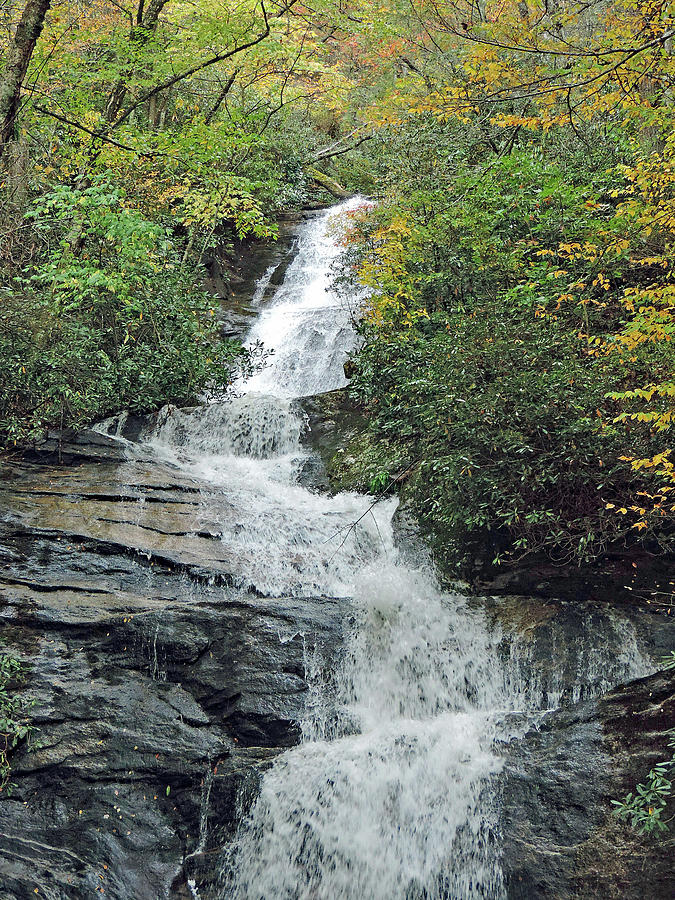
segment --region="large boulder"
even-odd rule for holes
[[[329,655],[341,637],[339,605],[330,599],[296,600],[261,596],[241,582],[208,520],[209,500],[181,473],[120,455],[120,445],[99,436],[90,441],[65,439],[50,449],[45,462],[5,462],[0,473],[0,633],[4,646],[23,661],[36,732],[32,746],[22,745],[12,756],[13,793],[0,796],[0,894],[4,900],[24,900],[37,895],[55,900],[83,900],[102,893],[117,900],[185,896],[187,879],[194,878],[204,899],[217,894],[218,848],[229,839],[254,794],[259,774],[281,750],[297,742],[306,693],[305,658],[313,649]],[[53,465],[49,454],[60,452],[75,462],[70,466]]]
[[[664,837],[640,837],[628,826],[618,822],[610,800],[620,799],[642,781],[654,764],[673,755],[668,749],[668,731],[675,726],[675,675],[663,671],[620,687],[600,699],[587,701],[549,715],[538,728],[512,746],[502,778],[502,860],[507,896],[512,900],[592,900],[645,900],[671,900],[675,895],[675,843],[672,830]],[[675,805],[671,800],[668,818],[675,812]]]

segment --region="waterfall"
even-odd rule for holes
[[[538,667],[525,643],[495,626],[480,602],[440,590],[427,559],[414,566],[399,557],[392,525],[397,500],[391,499],[371,507],[372,498],[347,491],[331,497],[307,490],[297,480],[308,453],[300,441],[306,426],[297,397],[344,386],[343,362],[355,343],[350,311],[333,291],[331,265],[340,252],[336,231],[340,218],[363,202],[355,199],[313,218],[302,227],[296,257],[270,300],[264,300],[248,339],[274,351],[265,368],[240,386],[240,399],[184,411],[167,411],[144,438],[169,464],[179,466],[221,499],[204,511],[204,519],[252,585],[264,595],[343,597],[346,635],[342,662],[329,671],[316,653],[307,663],[308,699],[302,744],[280,755],[262,780],[259,795],[222,864],[222,900],[498,900],[502,895],[494,780],[503,764],[498,747],[520,735],[563,696],[561,671]],[[646,672],[647,666],[628,623],[611,613],[584,634],[587,648],[565,661],[565,678],[573,699]]]
[[[258,395],[245,395],[229,402],[212,404],[191,410],[165,409],[160,415],[158,424],[153,428],[152,439],[156,447],[164,446],[168,452],[177,451],[185,460],[236,456],[263,459],[290,454],[297,450],[304,425],[301,412],[289,401]]]
[[[494,816],[482,788],[502,764],[493,749],[494,728],[508,705],[493,638],[481,613],[470,609],[463,597],[441,595],[428,573],[416,573],[397,565],[390,544],[385,557],[354,580],[352,610],[355,619],[335,698],[337,721],[318,716],[308,723],[304,744],[283,755],[263,781],[260,796],[233,849],[222,896],[237,898],[422,898],[499,896],[500,876],[494,851]]]
[[[339,236],[340,218],[366,204],[362,197],[345,202],[308,223],[300,234],[296,256],[287,271],[283,282],[256,321],[249,336],[250,344],[262,343],[265,349],[273,353],[270,364],[261,372],[240,386],[248,392],[270,393],[278,397],[296,397],[314,394],[346,386],[343,368],[348,353],[357,345],[351,321],[360,299],[352,297],[353,309],[341,302],[333,288],[331,267],[340,254]]]

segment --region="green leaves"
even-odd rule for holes
[[[368,489],[371,494],[378,495],[387,489],[391,482],[391,477],[388,472],[380,472],[370,479]]]
[[[12,300],[3,307],[0,334],[0,445],[30,439],[51,425],[80,427],[123,408],[145,413],[168,403],[189,404],[207,387],[214,392],[225,391],[238,362],[246,362],[240,343],[221,339],[210,299],[194,285],[194,274],[184,268],[167,231],[126,206],[124,195],[101,179],[84,189],[64,187],[40,199],[29,213],[41,223],[41,261],[26,269]]]
[[[654,766],[648,774],[644,782],[637,785],[634,792],[630,792],[620,801],[615,800],[611,801],[615,808],[615,812],[618,818],[628,822],[639,833],[644,835],[663,834],[669,830],[668,823],[662,819],[673,791],[673,781],[668,775],[675,770],[675,752],[672,757]],[[666,732],[670,736],[668,747],[675,751],[675,729]],[[666,658],[666,668],[673,668],[675,663],[671,664],[671,660]]]
[[[34,730],[28,720],[28,711],[31,705],[19,691],[20,684],[26,676],[23,667],[18,658],[0,648],[0,796],[10,794],[12,789],[10,781],[10,755],[20,742],[30,737]]]
[[[608,504],[639,490],[639,478],[621,461],[626,436],[613,423],[617,415],[614,400],[626,374],[614,359],[599,353],[588,339],[618,325],[623,315],[620,303],[608,304],[617,291],[597,282],[598,304],[578,305],[578,283],[594,281],[601,265],[590,252],[607,226],[609,212],[588,201],[597,189],[607,189],[608,175],[590,170],[586,159],[554,163],[535,147],[518,149],[485,165],[474,165],[456,149],[453,176],[442,188],[430,181],[424,166],[433,146],[436,158],[447,158],[444,141],[456,148],[463,138],[446,127],[425,127],[425,145],[413,148],[400,136],[405,155],[390,161],[399,179],[373,213],[355,232],[347,263],[372,276],[384,238],[397,222],[405,221],[406,237],[397,244],[396,267],[389,266],[385,283],[373,278],[373,286],[393,297],[401,286],[408,296],[407,318],[370,315],[360,324],[365,343],[357,359],[352,386],[372,412],[371,426],[382,447],[382,464],[367,460],[368,472],[384,470],[384,456],[393,452],[423,461],[407,489],[441,561],[455,569],[480,558],[507,563],[536,552],[571,563],[590,562],[614,543],[653,538],[653,530],[638,535],[629,522],[608,512]],[[647,451],[653,438],[646,432],[635,441]],[[570,242],[568,258],[559,258],[559,245]],[[651,358],[645,354],[634,363],[646,369]],[[580,258],[573,247],[587,248]]]

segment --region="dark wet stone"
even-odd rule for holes
[[[128,457],[123,445],[110,436],[93,430],[87,429],[78,432],[71,429],[60,431],[51,429],[44,439],[36,442],[33,446],[24,450],[20,456],[23,461],[31,460],[43,463],[48,461],[60,465],[68,465],[86,460],[96,462],[124,462]],[[135,420],[140,423],[140,417]]]
[[[231,838],[262,771],[285,748],[297,742],[307,686],[304,677],[305,647],[335,648],[342,632],[339,605],[331,600],[264,598],[236,586],[220,541],[213,539],[204,523],[195,531],[195,518],[204,515],[198,487],[171,469],[112,454],[110,441],[98,436],[73,442],[72,466],[13,461],[0,465],[0,637],[24,661],[39,744],[19,747],[12,757],[14,792],[0,799],[0,895],[7,900],[38,896],[66,900],[98,896],[101,886],[113,900],[181,896],[188,875],[197,879],[204,900],[217,880],[218,854],[214,851]]]
[[[233,246],[222,246],[203,259],[206,272],[206,286],[209,292],[221,302],[219,315],[226,336],[242,336],[248,329],[260,309],[251,303],[256,290],[257,283],[270,267],[274,266],[269,288],[261,299],[262,303],[269,299],[275,288],[282,282],[286,271],[293,259],[297,248],[298,229],[305,216],[293,213],[280,218],[278,239],[274,241],[251,240],[235,241]]]
[[[574,704],[601,695],[622,682],[659,668],[666,654],[675,647],[675,618],[657,610],[642,606],[616,606],[606,602],[575,602],[562,599],[498,596],[475,600],[487,613],[502,635],[499,651],[514,677],[518,677],[531,707],[543,709]]]
[[[606,900],[671,900],[675,893],[674,841],[672,832],[660,839],[638,837],[628,826],[618,823],[612,812],[611,800],[621,798],[638,784],[656,762],[669,757],[667,731],[675,726],[675,676],[671,673],[661,673],[622,686],[602,698],[548,715],[540,727],[512,746],[502,779],[502,805],[503,867],[509,900],[563,900],[599,898]],[[671,802],[670,817],[675,811],[675,803]]]
[[[636,547],[630,549],[608,553],[591,565],[557,565],[543,558],[528,558],[526,563],[495,569],[485,565],[480,571],[478,566],[468,577],[473,591],[479,594],[518,594],[543,597],[560,597],[580,601],[605,601],[621,603],[644,603],[666,609],[674,604],[673,574],[675,570],[673,555],[656,552],[651,554]]]
[[[308,421],[308,428],[303,439],[304,444],[320,457],[326,471],[330,473],[331,463],[339,451],[350,441],[366,429],[367,423],[364,413],[354,402],[350,396],[348,389],[344,388],[305,398],[299,401]],[[326,474],[326,483],[338,489],[340,487],[331,483],[330,475]]]

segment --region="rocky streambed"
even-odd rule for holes
[[[12,757],[14,792],[0,800],[0,881],[3,897],[87,898],[99,893],[118,899],[190,896],[188,882],[194,881],[202,898],[218,897],[221,853],[254,798],[260,774],[275,756],[298,741],[308,694],[307,667],[319,656],[326,667],[340,651],[348,609],[342,600],[263,596],[248,586],[218,539],[225,523],[211,521],[215,498],[184,474],[107,436],[93,433],[45,446],[40,456],[2,461],[0,487],[0,615],[3,642],[25,662],[36,734],[34,746],[21,746]],[[614,678],[610,659],[634,657],[653,666],[674,641],[671,620],[643,609],[615,612],[609,606],[501,597],[487,602],[503,654],[518,654],[520,672],[541,705],[565,705],[507,750],[507,763],[500,780],[504,867],[508,897],[669,897],[673,896],[672,845],[637,839],[612,819],[608,800],[625,792],[665,753],[666,731],[675,722],[675,684],[666,674],[651,675],[604,694]],[[608,652],[599,654],[599,671],[580,659],[602,632]]]

